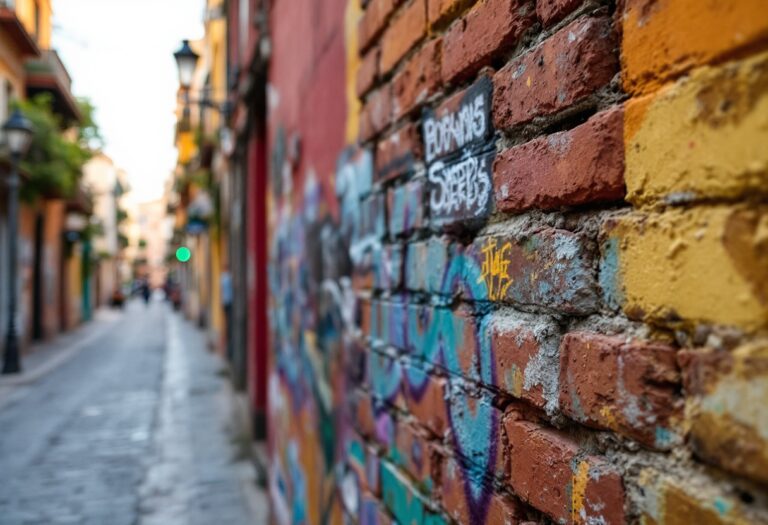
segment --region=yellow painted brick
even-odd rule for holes
[[[645,468],[640,473],[636,483],[641,489],[642,496],[638,502],[642,525],[750,525],[756,523],[765,523],[766,516],[764,511],[749,508],[724,490],[723,484],[704,476],[692,476],[683,480],[675,479],[653,468]]]
[[[661,83],[694,67],[722,59],[768,40],[768,22],[765,0],[626,0],[623,21],[622,62],[625,88],[632,93],[648,92],[659,87]]]
[[[765,402],[768,398],[768,340],[749,342],[731,352],[699,351],[686,351],[681,358],[688,396],[686,410],[687,419],[690,426],[690,442],[696,454],[704,459],[736,474],[752,478],[759,482],[768,483],[768,406]]]
[[[694,71],[691,76],[661,90],[656,94],[634,99],[627,104],[625,114],[625,135],[627,199],[636,205],[661,200],[675,202],[711,198],[736,198],[757,193],[768,194],[768,52],[749,59],[714,68],[705,67]]]
[[[768,325],[768,206],[750,210],[743,207],[713,206],[689,209],[672,209],[663,213],[632,213],[607,225],[609,256],[603,260],[603,272],[611,272],[612,280],[600,275],[603,288],[614,287],[613,295],[631,317],[658,320],[664,322],[703,322],[738,326],[752,331]]]

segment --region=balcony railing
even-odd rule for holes
[[[39,74],[52,75],[60,86],[65,88],[69,91],[71,87],[72,80],[61,60],[57,52],[52,49],[47,50],[42,50],[40,58],[27,61],[26,68],[27,72],[33,74]]]

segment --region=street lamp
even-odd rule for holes
[[[184,111],[185,117],[188,117],[189,105],[197,105],[201,108],[209,108],[218,111],[222,116],[226,120],[231,112],[230,106],[228,102],[218,103],[210,99],[209,93],[206,89],[202,89],[202,98],[198,100],[194,100],[190,99],[189,92],[193,79],[195,70],[199,59],[199,55],[193,51],[189,44],[189,40],[183,40],[182,45],[174,54],[177,66],[179,82],[183,92]]]
[[[192,82],[199,55],[192,50],[189,44],[189,40],[183,40],[181,48],[173,54],[176,61],[178,70],[179,82],[182,88],[186,90],[190,87]]]
[[[19,203],[19,181],[18,166],[21,159],[27,151],[31,142],[33,131],[32,123],[22,113],[17,108],[2,127],[11,157],[11,171],[7,181],[9,190],[8,195],[8,227],[9,231],[8,242],[9,265],[8,278],[8,322],[2,374],[20,373],[21,369],[19,350],[15,321],[16,316],[17,266],[18,211]]]

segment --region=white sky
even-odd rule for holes
[[[184,38],[195,39],[203,37],[204,0],[53,0],[54,18],[53,46],[59,53],[73,80],[73,94],[90,98],[96,109],[95,117],[106,143],[105,152],[120,167],[128,173],[134,200],[141,202],[161,197],[164,183],[174,167],[176,155],[173,143],[175,119],[174,113],[178,80],[173,54]]]

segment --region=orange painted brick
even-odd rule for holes
[[[440,84],[440,67],[442,39],[438,38],[427,43],[413,55],[393,79],[394,103],[394,119],[397,120],[414,110],[429,97],[434,94]]]
[[[379,48],[375,47],[370,49],[363,58],[357,73],[356,84],[356,92],[359,98],[364,95],[374,86],[378,76]]]
[[[403,7],[393,20],[382,38],[382,48],[380,62],[380,70],[383,75],[387,73],[426,35],[426,0],[412,0],[409,4]]]
[[[660,84],[697,66],[722,60],[735,53],[768,39],[768,16],[765,0],[711,1],[704,4],[699,0],[626,0],[623,19],[622,43],[623,79],[625,89],[632,92],[646,92],[657,88]]]
[[[453,23],[444,37],[444,47],[442,69],[443,80],[447,82],[471,76],[482,67],[488,65],[493,57],[509,49],[533,23],[535,17],[529,3],[522,0],[482,0],[460,20]]]
[[[397,6],[399,2],[398,0],[371,0],[368,4],[358,24],[358,35],[360,51],[364,51],[370,47],[383,30],[391,14]]]
[[[427,0],[428,4],[428,20],[431,28],[438,26],[455,16],[475,0]]]

